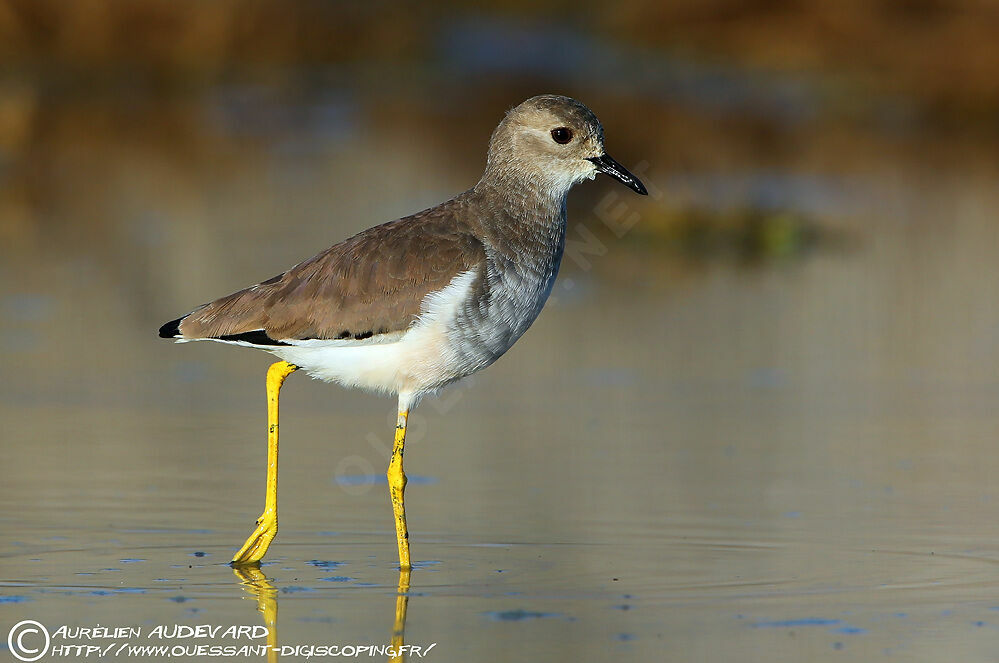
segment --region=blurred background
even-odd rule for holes
[[[265,354],[207,344],[175,346],[156,338],[156,327],[204,302],[269,277],[361,229],[437,204],[478,181],[490,132],[508,108],[537,93],[563,93],[585,102],[604,123],[608,153],[640,175],[653,194],[642,199],[605,177],[579,186],[569,197],[569,246],[550,306],[516,348],[489,370],[418,409],[407,464],[414,555],[429,565],[411,602],[407,637],[440,642],[437,660],[568,660],[589,655],[804,661],[905,652],[906,660],[978,660],[999,645],[995,627],[996,504],[999,307],[999,6],[977,0],[719,0],[604,2],[498,2],[478,9],[441,3],[124,0],[0,0],[0,434],[4,459],[0,483],[0,626],[34,615],[68,623],[84,612],[103,622],[256,619],[223,563],[249,531],[263,497]],[[282,529],[266,571],[282,591],[282,628],[304,643],[339,636],[363,642],[388,638],[395,587],[391,522],[383,477],[395,406],[389,401],[295,377],[283,398]],[[345,565],[344,581],[328,582],[317,559]]]

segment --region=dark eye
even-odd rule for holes
[[[561,144],[567,144],[572,140],[573,136],[572,130],[566,127],[560,127],[552,130],[551,135],[555,142]]]

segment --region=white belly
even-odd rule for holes
[[[268,348],[273,354],[305,370],[314,377],[346,386],[391,393],[418,394],[431,391],[477,370],[476,362],[466,360],[452,342],[455,320],[462,306],[467,300],[477,273],[472,269],[459,275],[443,290],[429,294],[424,301],[419,319],[411,328],[401,333],[363,341],[345,340],[323,340],[289,341],[293,345]]]
[[[507,273],[495,281],[487,304],[473,300],[474,285],[479,275],[478,270],[470,270],[456,276],[448,286],[425,297],[418,320],[406,331],[372,337],[364,340],[342,339],[283,340],[287,345],[265,347],[267,351],[301,368],[314,377],[349,387],[410,396],[416,399],[489,365],[508,350],[538,315],[551,289],[555,274],[550,271],[538,280]],[[261,348],[241,341],[221,341]],[[525,287],[523,283],[531,283],[534,287]]]

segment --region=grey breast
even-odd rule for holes
[[[489,365],[501,356],[524,334],[540,313],[552,290],[563,254],[565,234],[565,209],[563,205],[547,218],[507,220],[485,244],[484,276],[459,311],[449,333],[449,340],[462,361],[462,373],[466,375]]]

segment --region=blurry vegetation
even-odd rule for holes
[[[576,245],[565,265],[566,272],[578,277],[580,264],[571,257],[582,248],[584,253],[600,257],[592,260],[584,258],[603,279],[644,285],[676,283],[683,274],[697,273],[700,268],[711,266],[742,269],[796,265],[818,252],[826,254],[846,254],[858,248],[860,243],[854,231],[821,222],[806,214],[788,210],[770,210],[749,206],[725,209],[658,206],[643,212],[640,222],[623,235],[599,223],[580,221],[585,230],[570,227],[568,234],[570,245]],[[669,260],[655,260],[656,255],[667,255]]]
[[[699,259],[722,257],[746,265],[805,258],[816,250],[844,250],[851,244],[843,231],[825,227],[806,216],[790,211],[771,212],[756,208],[742,208],[723,212],[715,212],[703,209],[683,210],[651,219],[641,234],[647,242],[661,244],[684,256]]]
[[[197,183],[237,175],[242,163],[310,154],[324,160],[341,147],[329,137],[361,134],[455,171],[456,186],[470,185],[482,164],[484,143],[502,110],[528,95],[549,91],[577,95],[596,110],[608,128],[608,149],[620,160],[649,162],[649,177],[661,184],[676,173],[799,173],[825,181],[871,181],[887,174],[919,179],[972,168],[991,174],[999,170],[999,4],[970,0],[639,0],[620,3],[510,0],[492,3],[488,10],[431,1],[418,3],[255,0],[0,0],[0,59],[5,66],[0,85],[0,241],[22,238],[49,222],[97,230],[121,222],[122,199],[169,217],[185,209],[180,195],[202,195]],[[748,263],[804,256],[817,249],[844,245],[834,218],[845,210],[822,200],[822,191],[787,194],[779,181],[777,199],[762,202],[752,195],[717,206],[715,188],[681,201],[667,186],[664,197],[631,202],[644,218],[634,237],[693,257],[732,256]],[[591,210],[601,189],[584,186],[571,203],[577,215]],[[136,173],[147,173],[146,189],[157,195],[172,180],[169,194],[135,203]],[[101,187],[73,179],[72,172],[100,179]]]
[[[923,110],[936,121],[963,125],[971,121],[993,125],[999,100],[999,4],[977,0],[633,0],[622,3],[502,0],[488,5],[495,17],[543,22],[554,32],[567,27],[623,43],[715,61],[788,72],[831,74],[833,84],[866,87],[919,100]],[[473,10],[450,2],[397,3],[380,1],[361,3],[314,0],[212,0],[0,0],[0,58],[7,67],[95,74],[142,73],[160,81],[187,81],[214,77],[236,67],[339,64],[372,61],[421,62],[432,56],[439,25]],[[849,112],[850,99],[842,99],[843,112]]]
[[[821,72],[834,75],[832,81],[840,81],[844,92],[876,92],[918,100],[920,110],[931,123],[957,127],[973,123],[994,132],[999,102],[999,4],[975,0],[705,0],[684,2],[650,2],[637,5],[616,23],[622,30],[651,45],[686,48],[699,53],[761,67],[794,72]],[[849,112],[850,98],[842,99],[843,112]]]

